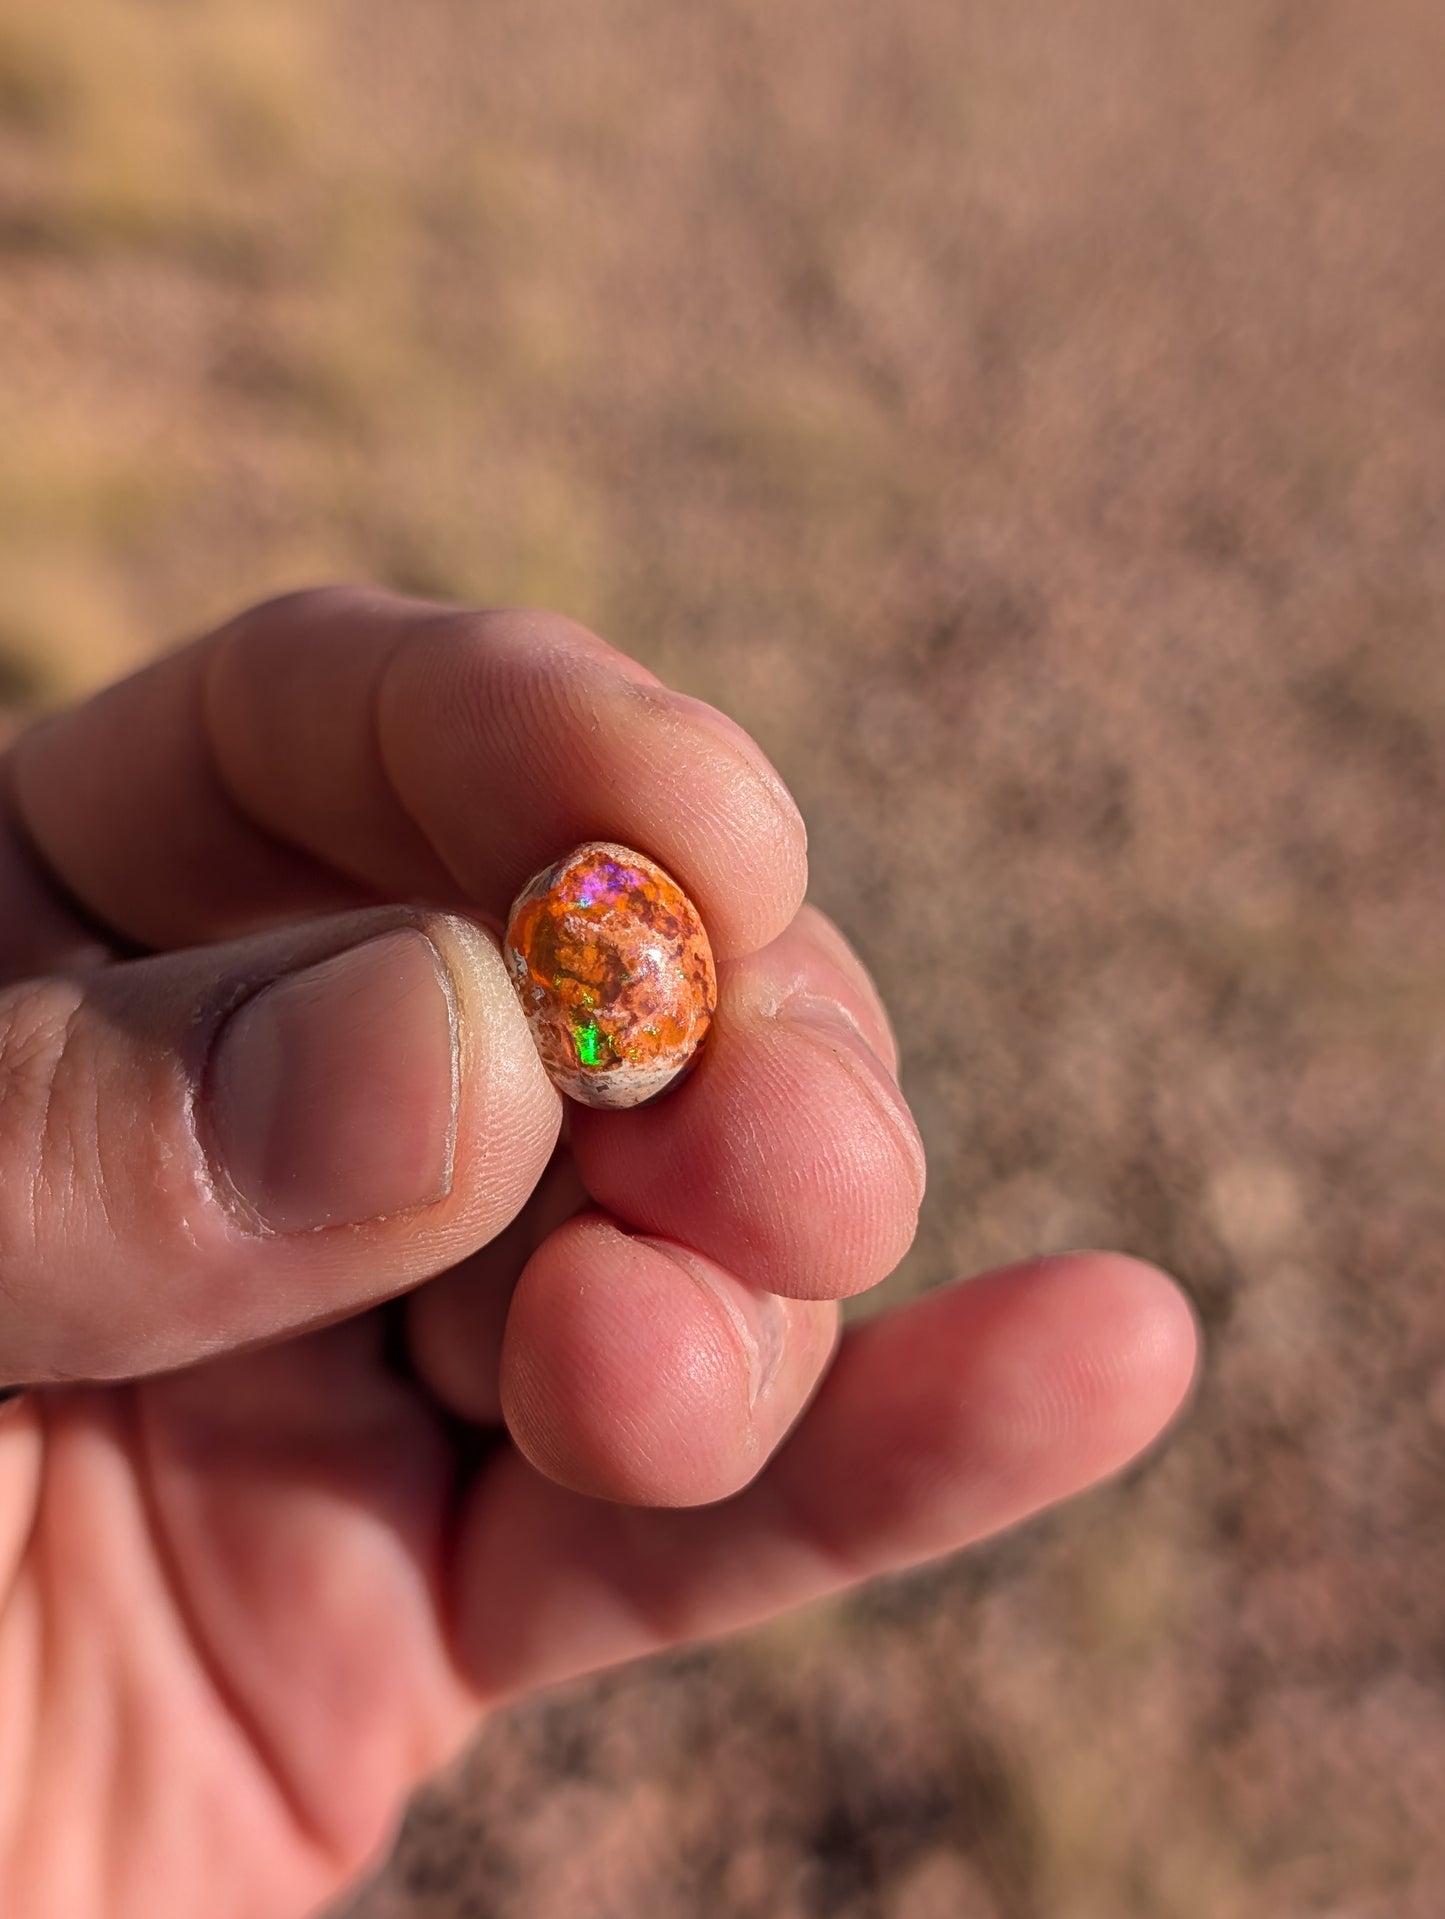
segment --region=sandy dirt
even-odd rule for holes
[[[1200,1306],[1210,1353],[1197,1403],[1169,1449],[1117,1485],[976,1554],[726,1646],[563,1692],[495,1720],[464,1767],[423,1798],[355,1919],[1427,1919],[1445,1912],[1445,906],[1440,820],[1445,749],[1445,12],[1432,0],[1228,0],[1182,5],[725,0],[701,9],[566,0],[175,8],[15,0],[0,20],[0,679],[13,698],[63,698],[271,588],[351,574],[465,599],[557,604],[752,727],[793,784],[811,825],[815,900],[838,916],[883,981],[931,1159],[924,1228],[888,1295],[1048,1247],[1119,1244],[1178,1270]]]

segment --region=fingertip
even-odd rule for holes
[[[570,1222],[551,1235],[524,1268],[512,1301],[502,1348],[501,1401],[506,1423],[518,1448],[536,1468],[561,1485],[592,1497],[638,1505],[690,1505],[716,1496],[716,1434],[724,1428],[734,1447],[743,1443],[746,1424],[746,1363],[721,1315],[701,1309],[695,1290],[678,1287],[678,1270],[656,1249],[628,1237],[611,1221],[594,1213]]]
[[[1111,1345],[1095,1366],[1103,1389],[1116,1391],[1121,1407],[1127,1403],[1137,1421],[1141,1446],[1151,1441],[1185,1407],[1197,1383],[1201,1351],[1201,1327],[1196,1308],[1182,1284],[1166,1271],[1142,1259],[1119,1253],[1088,1252],[1073,1258],[1088,1262],[1093,1284],[1100,1289],[1103,1323],[1114,1325]]]
[[[755,1475],[800,1410],[832,1352],[834,1313],[760,1294],[690,1248],[628,1235],[612,1221],[596,1213],[575,1218],[554,1232],[526,1265],[513,1297],[502,1348],[501,1403],[512,1438],[533,1466],[559,1484],[591,1497],[634,1505],[682,1507],[707,1504],[735,1493]]]
[[[1181,1286],[1163,1270],[1130,1255],[1090,1250],[1047,1255],[964,1284],[960,1296],[965,1303],[973,1296],[980,1326],[998,1325],[998,1336],[983,1343],[998,1432],[1014,1428],[1027,1439],[1026,1451],[1046,1453],[1068,1434],[1092,1460],[1090,1475],[1098,1478],[1118,1469],[1155,1441],[1187,1401],[1195,1378],[1199,1345],[1197,1316]]]

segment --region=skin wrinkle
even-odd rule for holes
[[[466,633],[467,647],[457,646],[445,656],[446,667],[465,656],[474,658],[483,671],[475,687],[469,683],[466,704],[459,699],[454,685],[448,689],[455,703],[449,710],[457,723],[471,716],[482,735],[506,741],[518,759],[547,762],[556,758],[557,721],[571,719],[595,734],[599,729],[601,703],[616,701],[616,675],[602,670],[564,642],[530,636],[526,649],[517,648],[504,626],[494,639]],[[454,681],[457,675],[449,670],[444,679]]]
[[[757,1608],[737,1605],[732,1598],[734,1568],[713,1528],[716,1506],[664,1513],[620,1505],[599,1518],[584,1510],[576,1518],[601,1529],[593,1543],[567,1562],[570,1569],[585,1568],[586,1594],[560,1610],[569,1627],[577,1615],[597,1613],[599,1593],[608,1614],[621,1614],[630,1623],[625,1642],[602,1631],[603,1653],[582,1663],[581,1670],[610,1665],[661,1645],[684,1644],[732,1630],[757,1616]],[[815,1522],[818,1516],[790,1488],[785,1462],[745,1488],[746,1501],[763,1509],[750,1523],[746,1542],[776,1550],[789,1566],[791,1579],[800,1558],[824,1568],[824,1578],[809,1589],[829,1590],[838,1579],[849,1585],[864,1575],[865,1563],[833,1543]],[[546,1657],[529,1673],[525,1642],[518,1644],[516,1619],[507,1620],[509,1642],[505,1662],[521,1676],[508,1684],[500,1672],[486,1694],[497,1705],[531,1687],[575,1670],[569,1663],[560,1673]],[[558,1638],[555,1628],[538,1619],[536,1636],[547,1646]],[[730,1595],[720,1618],[711,1612],[720,1583]],[[571,1498],[557,1489],[552,1498]]]
[[[159,1104],[168,1117],[173,1104],[182,1122],[177,1130],[165,1125],[142,1129],[142,1147],[146,1171],[154,1177],[140,1180],[132,1163],[135,1142],[126,1128],[106,1127],[104,1113],[109,1089],[101,1073],[80,1069],[81,1085],[93,1095],[94,1105],[88,1116],[98,1170],[93,1189],[99,1196],[107,1229],[117,1244],[124,1244],[129,1230],[124,1208],[137,1190],[160,1194],[172,1237],[193,1256],[201,1251],[200,1237],[191,1216],[193,1208],[210,1204],[209,1169],[193,1126],[195,1077],[171,1060],[157,1062],[168,1083],[168,1097]],[[89,1203],[83,1194],[75,1201],[79,1212]],[[77,1008],[71,1019],[78,1022],[81,1009]]]
[[[895,1086],[898,1079],[898,1048],[887,1013],[864,966],[842,934],[816,907],[803,903],[787,941],[775,942],[761,958],[761,969],[752,982],[751,1003],[760,1016],[777,1021],[791,1001],[812,1001],[830,1012],[858,1037],[866,1051],[878,1060]],[[869,1025],[865,1025],[851,999],[856,998],[867,1014]]]
[[[760,785],[791,834],[796,834],[802,855],[802,868],[806,874],[807,827],[789,790],[763,749],[741,728],[719,709],[664,685],[659,685],[649,716],[655,715],[659,705],[668,711],[673,725],[680,728],[688,725],[706,732],[714,743],[738,758],[747,775]]]
[[[670,1564],[682,1542],[642,1523],[646,1516],[623,1509],[619,1528],[625,1550],[607,1555],[602,1562],[609,1597],[621,1597],[630,1613],[644,1623],[644,1646],[677,1643],[687,1636],[690,1609],[685,1599],[680,1601],[669,1576]],[[682,1512],[677,1516],[677,1532],[684,1535],[691,1515]]]
[[[918,1548],[912,1536],[920,1514],[929,1514],[931,1525],[966,1542],[990,1530],[991,1510],[1008,1505],[1020,1462],[1007,1443],[980,1445],[981,1411],[989,1403],[986,1389],[971,1390],[969,1404],[955,1406],[952,1420],[942,1418],[937,1408],[927,1428],[915,1422],[896,1431],[889,1443],[855,1465],[852,1500],[831,1509],[800,1494],[786,1468],[772,1486],[795,1516],[809,1544],[849,1585],[928,1556],[930,1547]],[[881,1507],[886,1502],[891,1536],[886,1548],[874,1554],[862,1553],[848,1541],[858,1538],[857,1512]],[[897,1550],[900,1538],[910,1542],[902,1554]],[[938,1525],[938,1514],[947,1514],[946,1527]]]
[[[740,1113],[735,1109],[729,1113],[728,1137],[744,1149],[724,1159],[719,1189],[734,1212],[746,1219],[758,1194],[751,1175],[743,1169],[748,1162],[757,1163],[765,1157],[771,1144],[759,1119],[757,1107],[746,1105]],[[780,1220],[794,1217],[791,1203],[802,1183],[795,1168],[781,1169],[785,1175],[771,1191],[762,1193],[765,1200],[773,1199],[773,1226]]]
[[[1018,1470],[1027,1478],[1058,1447],[1080,1433],[1089,1434],[1094,1452],[1117,1452],[1119,1439],[1132,1441],[1131,1455],[1146,1436],[1134,1437],[1140,1414],[1140,1396],[1160,1369],[1151,1364],[1151,1357],[1165,1358],[1175,1345],[1161,1314],[1141,1325],[1137,1312],[1131,1316],[1135,1337],[1128,1342],[1081,1342],[1069,1348],[1022,1351],[1007,1345],[982,1372],[983,1397],[989,1406],[988,1430],[1007,1440],[1018,1457]],[[1117,1301],[1109,1323],[1122,1317]],[[1045,1273],[1052,1261],[1040,1261],[1039,1266]]]
[[[637,1600],[618,1582],[605,1577],[597,1563],[570,1563],[558,1566],[557,1576],[525,1610],[508,1613],[501,1630],[474,1630],[483,1609],[474,1602],[457,1613],[470,1619],[473,1625],[456,1644],[456,1664],[484,1712],[497,1709],[527,1690],[527,1681],[506,1681],[507,1668],[523,1673],[536,1663],[536,1649],[551,1644],[577,1617],[591,1617],[595,1625],[604,1610],[614,1641],[624,1647],[623,1658],[643,1654],[655,1642],[645,1600]],[[514,1454],[500,1456],[489,1468],[481,1488],[490,1503],[501,1503],[509,1513],[530,1493],[538,1502],[572,1497],[551,1484],[527,1462]],[[624,1536],[635,1509],[615,1507],[616,1539]],[[469,1556],[462,1552],[456,1562],[457,1588],[463,1584]],[[639,1548],[651,1534],[639,1531]]]
[[[374,595],[323,592],[241,617],[209,642],[196,643],[196,667],[156,669],[155,698],[181,716],[203,691],[206,710],[196,722],[205,736],[195,768],[178,763],[161,777],[165,792],[178,779],[198,780],[215,801],[221,833],[226,818],[235,823],[246,869],[247,909],[236,930],[280,912],[295,913],[305,885],[331,886],[326,901],[333,908],[361,906],[375,901],[375,879],[369,880],[358,899],[354,874],[366,866],[330,837],[291,830],[289,817],[249,803],[256,797],[228,745],[225,724],[227,674],[245,672],[244,662],[254,637],[258,659],[265,660],[269,617],[300,650],[306,646],[308,620],[326,631],[326,646],[334,648],[349,618],[355,622],[359,649],[378,631],[388,655],[371,696],[377,700],[376,715],[357,716],[359,733],[382,735],[382,762],[377,775],[390,814],[427,853],[439,874],[471,871],[477,863],[464,845],[454,848],[451,862],[437,858],[435,837],[422,829],[417,815],[427,813],[425,790],[405,763],[414,754],[404,737],[413,690],[419,706],[436,707],[458,764],[450,784],[465,776],[466,732],[447,710],[451,690],[473,712],[469,723],[478,741],[494,743],[493,753],[483,744],[483,760],[504,752],[508,765],[518,750],[516,735],[528,705],[524,681],[535,678],[537,661],[525,658],[528,648],[544,661],[550,652],[566,664],[567,675],[593,681],[585,720],[547,756],[548,728],[557,733],[557,704],[524,724],[544,758],[556,763],[564,781],[571,777],[562,748],[595,739],[600,743],[582,756],[600,783],[631,791],[633,776],[647,776],[647,791],[656,789],[659,755],[644,751],[640,738],[663,724],[644,696],[639,712],[634,702],[653,684],[651,677],[569,625],[565,642],[555,638],[559,622],[538,616],[509,614],[466,615],[398,600],[394,606]],[[666,722],[675,737],[677,751],[690,753],[718,788],[712,802],[673,786],[673,796],[695,812],[697,830],[688,835],[715,873],[714,892],[725,890],[727,903],[719,912],[736,915],[735,936],[723,925],[735,948],[773,934],[787,901],[778,898],[769,910],[736,904],[751,895],[722,876],[757,856],[757,835],[773,843],[774,859],[760,874],[761,891],[774,901],[778,888],[769,884],[781,856],[791,863],[802,843],[802,827],[793,813],[783,829],[759,818],[759,795],[772,791],[722,733],[688,715],[686,728],[675,715]],[[52,765],[72,749],[60,742],[35,759],[38,778],[27,785],[49,795]],[[162,901],[147,908],[160,927],[163,914],[170,913],[169,930],[190,939],[205,936],[204,924],[184,923]],[[473,654],[473,673],[437,663],[448,647]],[[495,660],[477,660],[479,633],[495,639]],[[208,895],[192,909],[194,922],[221,909]],[[506,736],[505,706],[516,695],[519,724]],[[371,791],[370,776],[363,776],[348,745],[348,769]],[[136,690],[124,710],[144,713],[145,692]],[[260,706],[247,725],[262,726],[266,714]],[[445,646],[437,635],[445,623],[454,629]],[[304,790],[298,816],[304,828],[308,808]],[[440,839],[452,840],[431,807]],[[800,889],[801,870],[784,890]],[[741,808],[745,817],[730,822],[725,816]],[[502,903],[493,897],[489,906],[499,914]],[[665,795],[659,800],[663,813],[671,811]],[[599,830],[602,822],[588,821],[587,831]],[[414,680],[408,661],[420,661]],[[376,767],[374,753],[365,764]]]
[[[856,1145],[856,1128],[829,1125],[817,1157],[805,1167],[801,1164],[789,1169],[789,1181],[778,1180],[767,1196],[771,1239],[799,1254],[795,1193],[811,1188],[828,1192],[830,1213],[845,1224],[854,1256],[883,1234],[892,1243],[884,1208],[856,1152],[845,1153],[841,1141],[845,1132]],[[880,1102],[861,1064],[848,1059],[819,1035],[805,1029],[781,1028],[788,1038],[799,1037],[845,1071],[849,1088],[861,1086],[874,1114],[880,1116]],[[778,1111],[791,1104],[791,1076],[776,1055],[763,1065],[762,1072],[775,1074],[777,1083],[767,1090]],[[821,1125],[828,1121],[834,1098],[821,1084],[816,1092],[811,1116]],[[883,1108],[890,1160],[906,1162],[892,1116]],[[755,1125],[749,1143],[755,1148],[765,1143]],[[909,1184],[916,1187],[916,1172],[907,1161]],[[896,1258],[906,1250],[906,1242],[898,1247]],[[861,1199],[861,1210],[852,1204]]]
[[[616,731],[633,748],[629,735],[623,731],[634,710],[626,683],[616,675],[598,670],[589,659],[580,672],[578,656],[568,653],[562,670],[550,678],[539,672],[534,680],[518,682],[519,690],[526,685],[534,697],[526,703],[527,745],[540,755],[548,753],[548,743],[555,735],[555,713],[548,711],[549,700],[553,697],[560,716],[580,722],[589,734],[613,733],[613,720],[623,721]]]
[[[800,995],[785,1000],[776,1017],[789,1031],[825,1048],[833,1059],[839,1063],[862,1092],[907,1163],[916,1191],[916,1203],[922,1202],[926,1180],[926,1166],[922,1146],[901,1095],[879,1061],[879,1072],[874,1072],[844,1045],[830,1039],[827,1031],[793,1017],[800,1009]],[[847,1026],[857,1033],[860,1043],[867,1048],[870,1058],[877,1059],[856,1021],[845,1008],[838,1007]],[[830,1000],[822,1002],[831,1012],[837,1003]]]
[[[658,1511],[623,1504],[613,1506],[602,1524],[595,1549],[577,1563],[586,1590],[580,1595],[565,1594],[558,1609],[564,1620],[590,1610],[599,1590],[609,1611],[624,1616],[627,1655],[645,1652],[651,1645],[670,1643],[670,1615],[666,1607],[667,1581],[664,1574],[670,1550],[659,1552]],[[515,1689],[501,1683],[500,1676],[484,1689],[490,1704],[497,1705],[514,1694]],[[537,1487],[543,1498],[570,1501],[577,1497],[559,1488]],[[576,1515],[582,1526],[597,1536],[600,1530],[594,1513],[585,1510]],[[555,1627],[544,1618],[537,1636],[544,1642],[555,1633]],[[521,1470],[515,1462],[499,1462],[498,1472]],[[508,1633],[516,1633],[517,1620],[508,1620]],[[687,1513],[670,1515],[685,1525]]]
[[[7,1105],[13,1100],[16,1086],[29,1087],[30,1097],[17,1114],[12,1105],[12,1120],[19,1120],[18,1136],[0,1135],[0,1158],[6,1169],[0,1206],[0,1285],[17,1308],[17,1317],[23,1325],[32,1310],[10,1277],[11,1270],[34,1258],[41,1241],[44,1197],[48,1183],[46,1143],[55,1129],[56,1081],[71,1034],[81,989],[69,983],[40,982],[37,988],[10,995],[9,1020],[0,1025],[0,1085],[4,1086]],[[46,1002],[49,995],[64,996],[68,1004],[56,1010],[61,1020],[57,1033],[54,1014],[46,1017]],[[19,1064],[15,1060],[14,1019],[32,1021],[21,1037]],[[22,1195],[18,1211],[13,1210],[17,1188]],[[0,1377],[8,1377],[8,1369],[0,1362]],[[7,1215],[12,1223],[10,1233],[5,1232]]]
[[[323,1828],[296,1779],[282,1763],[275,1740],[263,1730],[260,1714],[242,1697],[239,1687],[228,1679],[190,1591],[181,1558],[168,1527],[157,1490],[153,1435],[133,1402],[126,1443],[136,1462],[135,1479],[140,1492],[140,1515],[154,1548],[156,1565],[172,1609],[176,1630],[191,1652],[195,1669],[214,1697],[224,1720],[235,1728],[255,1757],[258,1776],[272,1783],[305,1848],[346,1872],[350,1864],[347,1847]]]
[[[738,838],[735,854],[737,869],[746,877],[756,865],[772,866],[779,839],[797,830],[793,822],[803,823],[790,803],[785,807],[779,797],[781,781],[776,792],[742,752],[708,730],[709,750],[723,753],[732,761],[730,796],[736,798],[738,815],[749,819],[749,830]],[[679,781],[672,797],[676,817],[707,830],[715,826],[717,815],[715,800],[705,805],[696,795],[699,789],[695,781]],[[696,754],[699,724],[674,710],[667,714],[666,724],[674,737],[674,750],[679,757]],[[804,849],[799,872],[791,875],[799,902],[806,882],[806,829],[801,835]],[[756,819],[758,795],[765,799],[776,830],[770,833],[761,819]],[[651,704],[654,711],[659,702],[654,699]]]
[[[82,1648],[51,1689],[81,1694],[87,1710],[109,1703],[106,1738],[91,1737],[84,1747],[102,1778],[116,1833],[97,1853],[102,1865],[92,1906],[61,1905],[58,1911],[109,1911],[119,1888],[147,1887],[146,1870],[127,1865],[143,1823],[138,1810],[165,1796],[155,1784],[137,1787],[144,1767],[153,1779],[166,1762],[145,1732],[154,1722],[153,1673],[166,1672],[169,1691],[197,1688],[206,1706],[206,1744],[216,1738],[227,1750],[237,1746],[245,1767],[245,1798],[260,1800],[268,1815],[288,1819],[285,1776],[256,1744],[206,1640],[191,1633],[186,1589],[169,1557],[167,1534],[154,1503],[154,1485],[142,1435],[135,1388],[128,1388],[101,1411],[93,1393],[62,1406],[51,1452],[58,1471],[89,1506],[103,1562],[115,1556],[133,1569],[119,1606],[93,1614],[91,1583],[74,1575],[93,1560],[61,1532],[52,1535],[48,1573],[56,1589],[57,1608],[78,1600],[80,1618],[69,1618],[66,1649]],[[293,1829],[302,1852],[331,1878],[343,1863],[336,1850],[298,1820]],[[60,1728],[71,1721],[63,1706],[54,1716]],[[145,1911],[126,1900],[119,1911]],[[172,1651],[181,1649],[180,1666],[172,1666]]]
[[[819,1561],[825,1570],[824,1587],[836,1582],[846,1588],[870,1578],[878,1570],[828,1534],[815,1501],[805,1498],[787,1470],[770,1475],[763,1490],[779,1516],[774,1525],[775,1534],[795,1550],[799,1547]]]
[[[977,1355],[976,1397],[988,1410],[987,1429],[1000,1437],[1026,1467],[1077,1432],[1096,1426],[1099,1412],[1116,1407],[1120,1426],[1127,1427],[1135,1416],[1135,1401],[1139,1383],[1157,1369],[1150,1362],[1167,1354],[1173,1343],[1163,1319],[1136,1321],[1134,1338],[1130,1342],[1077,1343],[1065,1349],[1020,1344],[1017,1334]],[[1043,1274],[1063,1255],[1036,1262]]]

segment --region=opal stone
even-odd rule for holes
[[[586,1105],[617,1110],[652,1099],[686,1070],[708,1030],[716,1004],[716,975],[708,938],[696,910],[676,881],[652,860],[619,844],[589,841],[534,877],[513,902],[503,952],[543,1063],[558,1089]]]

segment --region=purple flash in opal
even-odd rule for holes
[[[577,889],[576,904],[590,908],[603,900],[614,899],[636,886],[639,876],[609,858],[599,863],[600,870],[595,869],[586,873]]]

